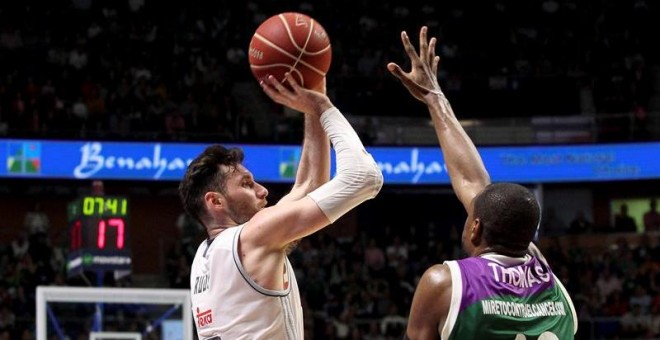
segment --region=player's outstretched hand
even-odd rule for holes
[[[301,87],[290,73],[286,73],[285,78],[291,88],[289,88],[280,83],[275,77],[270,75],[260,82],[261,87],[271,99],[280,104],[301,112],[308,114],[320,115],[325,111],[333,106],[330,100],[325,93],[325,79],[314,89],[312,90]]]
[[[410,72],[404,72],[398,64],[392,62],[388,63],[387,67],[390,72],[399,79],[414,97],[423,102],[427,103],[442,92],[437,80],[437,69],[440,58],[435,55],[435,48],[437,40],[434,36],[429,42],[427,35],[428,28],[424,26],[420,29],[419,38],[419,55],[411,43],[407,34],[404,30],[401,34],[401,39],[405,50],[410,59],[412,68]]]

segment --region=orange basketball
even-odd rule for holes
[[[280,81],[284,81],[284,74],[289,71],[301,85],[307,88],[312,88],[319,84],[329,69],[331,62],[331,47],[329,38],[323,27],[311,17],[300,13],[287,12],[270,17],[259,26],[252,38],[249,47],[249,61],[252,73],[258,80],[262,80],[268,75],[272,75]]]

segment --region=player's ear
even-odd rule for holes
[[[224,200],[222,196],[222,195],[217,192],[207,192],[204,197],[204,199],[206,206],[210,209],[222,207],[224,204]]]
[[[481,222],[479,218],[475,218],[469,227],[469,231],[470,239],[471,243],[475,245],[475,246],[479,246],[481,242],[482,238],[483,230]]]

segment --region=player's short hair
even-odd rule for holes
[[[527,249],[534,236],[540,221],[540,207],[533,193],[523,186],[512,183],[489,184],[474,200],[474,217],[479,218],[482,227],[484,240],[490,247],[499,246],[517,253]]]
[[[230,171],[220,171],[220,164],[234,168],[243,162],[244,154],[242,150],[238,148],[227,148],[216,144],[208,147],[198,156],[194,159],[188,167],[183,179],[180,183],[178,190],[185,212],[197,220],[204,225],[204,218],[206,215],[206,211],[204,207],[204,195],[210,191],[214,191],[225,193],[226,180]]]

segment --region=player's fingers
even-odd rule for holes
[[[438,71],[438,66],[440,59],[440,57],[439,56],[435,56],[433,60],[431,68],[433,76],[437,77]]]
[[[435,56],[435,52],[437,41],[438,40],[434,37],[430,40],[428,48],[428,57],[427,62],[432,63],[434,62]]]
[[[274,76],[268,75],[265,79],[260,82],[261,87],[271,99],[278,103],[283,104],[287,101],[287,94],[289,94],[289,90],[284,87]]]
[[[407,34],[404,30],[401,34],[401,38],[404,46],[404,48],[412,63],[419,63],[420,61],[419,57],[414,47],[411,43]]]
[[[272,86],[267,83],[267,79],[261,79],[259,83],[264,92],[272,99],[276,101],[279,94],[276,90],[274,90]]]
[[[280,96],[280,103],[285,105],[289,102],[293,101],[296,95],[292,90],[288,88],[283,84],[288,79],[288,73],[285,73],[284,79],[281,81],[277,80],[274,76],[269,76],[268,80],[270,81],[273,86]]]
[[[283,81],[285,81],[286,77],[282,80],[282,82],[278,80],[278,79],[271,75],[268,75],[266,79],[267,84],[271,86],[276,90],[281,93],[285,93],[289,91],[282,84]]]
[[[403,79],[402,78],[404,75],[404,73],[400,66],[395,63],[389,62],[391,63],[388,63],[387,67],[391,74],[392,74],[399,79]]]
[[[313,88],[313,90],[320,93],[325,94],[327,93],[326,86],[326,79],[327,78],[323,77],[322,81],[317,85]]]
[[[286,74],[285,72],[285,79],[289,84],[293,90],[294,93],[298,94],[301,88],[299,84],[297,82],[295,78],[291,73],[287,72]]]
[[[428,29],[425,25],[420,29],[419,38],[419,53],[420,59],[423,64],[426,64],[428,61],[428,51],[429,47],[427,37],[427,33]]]

